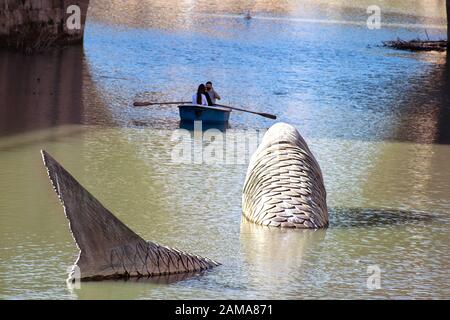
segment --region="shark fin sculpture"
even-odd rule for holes
[[[81,185],[53,158],[46,152],[42,150],[42,157],[52,184],[64,208],[64,212],[69,221],[70,228],[75,241],[79,249],[79,255],[73,270],[77,267],[82,281],[135,277],[150,277],[202,271],[220,265],[220,264],[210,259],[197,256],[175,249],[163,246],[143,239],[124,224]],[[75,271],[69,276],[69,280],[74,277]]]

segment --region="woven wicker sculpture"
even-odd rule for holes
[[[293,126],[283,123],[277,123],[268,130],[258,148],[251,158],[244,186],[242,201],[243,214],[250,221],[261,225],[278,227],[297,228],[324,228],[328,226],[328,215],[326,203],[326,193],[320,167],[304,140],[299,133]]]
[[[99,280],[112,278],[133,277],[150,277],[200,271],[219,265],[217,262],[150,242],[144,240],[130,229],[117,218],[86,190],[55,160],[46,152],[42,151],[43,160],[54,188],[63,205],[66,216],[69,220],[72,234],[80,251],[75,266],[79,268],[80,280]],[[74,280],[75,268],[74,269],[69,280]]]

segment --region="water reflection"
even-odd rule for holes
[[[262,286],[267,290],[271,290],[267,294],[275,293],[281,288],[286,295],[290,291],[290,287],[295,279],[299,280],[304,269],[304,260],[309,258],[310,255],[320,255],[322,243],[326,237],[327,230],[301,230],[287,229],[263,227],[247,221],[245,218],[242,218],[240,229],[240,236],[241,252],[245,263],[252,272],[250,282],[255,281],[254,285],[258,285]],[[292,290],[296,290],[300,282],[297,282]]]
[[[82,100],[83,90],[82,75],[83,51],[82,47],[73,47],[68,50],[54,51],[39,55],[32,56],[7,52],[0,52],[0,93],[2,100],[0,107],[0,135],[15,134],[33,130],[49,128],[62,124],[81,124],[84,110],[84,105]]]
[[[431,143],[450,144],[450,100],[450,58],[443,54],[435,54],[438,56],[435,62],[430,65],[424,72],[410,76],[408,82],[403,91],[399,91],[398,97],[392,107],[392,112],[395,113],[396,121],[392,136],[394,140],[431,144]]]
[[[86,66],[83,46],[74,46],[63,50],[53,50],[39,55],[27,55],[5,51],[0,51],[0,95],[2,100],[0,104],[0,136],[23,134],[28,132],[53,128],[63,125],[73,125],[99,123],[108,123],[110,118],[91,82],[88,67]]]
[[[383,8],[383,23],[398,22],[408,23],[439,24],[445,24],[445,0],[403,0],[394,2],[383,0],[334,1],[316,0],[281,0],[277,1],[263,0],[252,1],[244,0],[221,1],[217,0],[171,1],[158,0],[146,1],[131,0],[127,1],[115,0],[111,1],[103,0],[92,0],[88,19],[114,24],[122,24],[143,27],[170,30],[193,29],[200,30],[210,24],[209,17],[228,17],[234,19],[243,18],[246,12],[250,11],[253,16],[266,17],[287,18],[291,17],[309,19],[321,19],[325,22],[330,21],[341,21],[354,22],[358,20],[365,21],[367,17],[366,10],[369,5],[377,5]],[[243,25],[250,22],[242,21]]]
[[[170,286],[166,283],[160,284],[156,282],[140,280],[132,280],[130,281],[119,280],[115,281],[89,282],[82,282],[80,289],[69,289],[72,299],[91,300],[100,299],[98,298],[115,300],[144,299],[151,295],[152,295],[154,300],[159,298],[154,296],[157,295],[160,287],[163,286]]]
[[[68,285],[68,290],[74,299],[90,300],[97,299],[101,296],[104,298],[105,290],[109,291],[109,295],[105,298],[110,299],[142,299],[149,298],[148,294],[153,291],[157,291],[162,286],[167,286],[196,277],[207,276],[207,272],[199,272],[195,273],[186,273],[155,277],[132,278],[125,280],[110,280],[102,281],[101,284],[98,282],[81,282],[78,289]]]

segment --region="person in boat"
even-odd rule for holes
[[[209,105],[214,105],[216,104],[216,100],[221,100],[221,98],[220,96],[214,89],[211,81],[207,81],[209,82],[206,82],[206,90],[207,94],[209,97],[211,101],[211,104]]]
[[[193,104],[202,105],[208,106],[213,105],[212,101],[211,101],[210,97],[206,91],[206,88],[204,84],[200,84],[198,88],[197,93],[193,95],[192,100],[192,102]]]

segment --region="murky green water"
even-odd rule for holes
[[[442,21],[442,1],[413,1],[418,9],[411,9],[411,1],[379,2],[386,11],[387,26],[373,32],[364,27],[366,0],[340,5],[323,1],[237,2],[228,5],[213,1],[184,3],[101,1],[92,1],[84,48],[71,48],[61,52],[29,57],[0,52],[0,147],[0,299],[74,298],[78,299],[267,298],[449,298],[450,140],[450,72],[444,54],[398,52],[376,47],[382,40],[423,36],[423,27],[414,28],[414,24],[427,24],[430,37],[445,37]],[[280,120],[294,124],[308,141],[324,172],[331,220],[329,230],[307,231],[267,229],[241,222],[241,191],[249,155],[214,164],[181,164],[173,161],[174,133],[179,128],[177,108],[134,109],[131,104],[134,99],[187,99],[198,82],[212,80],[227,102],[277,114]],[[78,254],[61,207],[51,187],[38,150],[45,148],[112,212],[144,238],[213,258],[224,264],[202,275],[178,280],[84,282],[80,290],[69,290],[65,283],[68,269]],[[234,112],[224,138],[264,132],[272,121]],[[367,289],[367,267],[377,265],[381,270],[381,289]],[[251,8],[254,18],[248,22],[240,18],[241,13]]]

